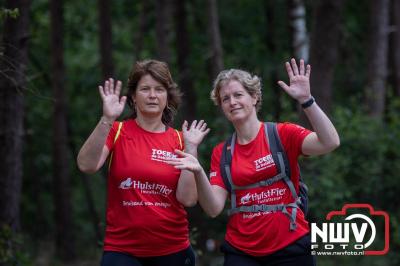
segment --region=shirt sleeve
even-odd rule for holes
[[[304,140],[312,131],[309,130],[301,126],[291,123],[289,123],[285,122],[287,123],[282,123],[278,124],[278,133],[281,139],[282,144],[287,152],[288,153],[290,153],[296,157],[297,157],[302,154],[302,145]]]
[[[222,151],[224,143],[220,143],[220,144],[216,146],[213,150],[211,158],[211,167],[209,176],[211,185],[217,185],[225,189],[226,191],[226,188],[221,175],[220,168],[220,163]]]
[[[114,139],[116,135],[116,133],[118,129],[119,123],[123,123],[121,122],[114,122],[107,137],[106,141],[106,145],[110,151],[113,149],[114,145]]]

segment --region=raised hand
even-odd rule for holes
[[[182,157],[178,158],[169,158],[165,161],[166,163],[171,165],[178,169],[182,170],[186,170],[190,171],[194,173],[199,172],[203,169],[202,168],[200,164],[196,158],[192,155],[176,149],[175,153]]]
[[[118,118],[121,114],[123,112],[126,101],[126,96],[122,96],[120,99],[120,95],[122,84],[119,80],[114,85],[114,81],[111,77],[110,79],[105,81],[104,86],[99,86],[99,92],[102,99],[103,105],[103,116],[109,120],[114,120]]]
[[[183,137],[184,139],[185,145],[185,149],[187,150],[193,148],[197,148],[207,134],[208,134],[210,130],[211,129],[207,128],[207,124],[202,120],[200,120],[197,124],[197,120],[193,121],[190,127],[188,127],[188,122],[185,120],[182,126]]]
[[[311,71],[311,67],[308,63],[305,69],[303,58],[300,61],[300,70],[298,67],[295,59],[292,58],[290,63],[286,61],[285,66],[289,77],[290,85],[289,87],[284,81],[278,81],[279,86],[286,91],[289,95],[300,103],[304,103],[306,101],[311,98],[310,85],[310,79],[309,81]]]

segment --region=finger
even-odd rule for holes
[[[116,87],[115,92],[117,96],[119,96],[121,91],[122,86],[122,82],[118,80],[116,84]]]
[[[289,78],[290,79],[292,79],[294,76],[291,66],[289,62],[286,62],[285,65]]]
[[[174,152],[179,155],[183,157],[187,157],[187,153],[184,152],[178,149],[175,149]]]
[[[103,86],[99,86],[98,85],[99,93],[102,99],[106,98],[105,97],[104,90]]]
[[[204,120],[200,120],[196,127],[198,129],[200,129],[202,126],[204,122]]]
[[[204,131],[207,127],[207,123],[204,123],[200,129],[202,131]]]
[[[104,88],[104,93],[106,96],[110,94],[109,81],[107,81],[109,80],[105,81]]]
[[[300,61],[300,75],[304,75],[305,74],[304,61],[302,58]]]
[[[125,105],[127,98],[128,97],[125,96],[121,97],[120,102],[121,105],[125,106]]]
[[[210,128],[207,128],[206,132],[205,130],[204,132],[204,136],[208,134],[210,132]]]
[[[178,158],[178,160],[174,159],[176,160],[172,159],[168,159],[163,161],[166,163],[172,165],[178,165],[182,163],[180,162]]]
[[[306,69],[306,75],[305,73],[306,77],[308,77],[309,79],[311,72],[311,67],[308,63]]]
[[[185,119],[182,125],[182,131],[186,132],[188,129],[188,123]]]
[[[278,81],[278,85],[287,92],[288,92],[289,88],[289,87],[286,83],[282,81]]]
[[[291,64],[293,69],[293,71],[295,75],[299,75],[299,72],[296,61],[293,57],[291,60]]]
[[[110,92],[111,94],[115,94],[114,85],[114,80],[111,78],[109,79],[110,83]]]
[[[175,165],[174,168],[182,170],[186,170],[188,168],[186,166],[182,165]]]
[[[197,120],[194,120],[192,123],[190,128],[193,129],[195,128],[197,124]]]

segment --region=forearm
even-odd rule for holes
[[[318,103],[313,103],[310,107],[303,109],[311,125],[319,140],[321,144],[327,147],[335,148],[340,145],[340,140],[337,132],[334,126],[328,117],[317,104]]]
[[[186,170],[182,170],[178,183],[178,185],[176,193],[177,200],[186,207],[192,207],[197,203],[198,197],[197,193],[196,184],[193,173],[189,171]]]
[[[194,175],[191,171],[183,170],[182,170],[178,183],[176,194],[177,200],[181,203],[186,207],[190,207],[194,206],[197,202],[198,198],[196,184],[195,180]],[[197,147],[186,145],[185,148],[185,152],[190,154],[197,158]]]
[[[102,166],[99,165],[101,158],[104,145],[105,145],[106,139],[112,126],[113,120],[107,120],[102,117],[93,131],[80,150],[77,159],[77,163],[80,170],[87,173],[91,173],[95,172]]]
[[[197,188],[198,195],[200,204],[204,211],[210,216],[214,218],[221,213],[224,207],[226,198],[227,192],[223,191],[215,191],[213,187],[210,183],[203,169],[195,173],[195,177]]]

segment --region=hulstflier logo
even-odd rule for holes
[[[147,181],[143,182],[139,180],[134,180],[130,177],[129,177],[120,182],[119,188],[124,190],[133,189],[140,191],[140,193],[145,194],[156,194],[161,195],[166,197],[170,195],[173,191],[173,189],[163,184],[149,182]]]
[[[129,189],[131,187],[133,183],[132,184],[132,180],[130,177],[128,178],[120,183],[120,184],[119,188],[124,189]]]
[[[277,201],[283,199],[281,198],[285,195],[286,189],[286,188],[275,188],[267,190],[257,193],[248,193],[240,198],[240,202],[242,205],[251,202],[256,202],[257,204],[261,204],[273,201]]]
[[[385,255],[389,250],[389,215],[383,211],[377,211],[369,204],[347,204],[339,211],[331,211],[326,217],[327,222],[321,224],[311,223],[311,253],[314,255]]]

